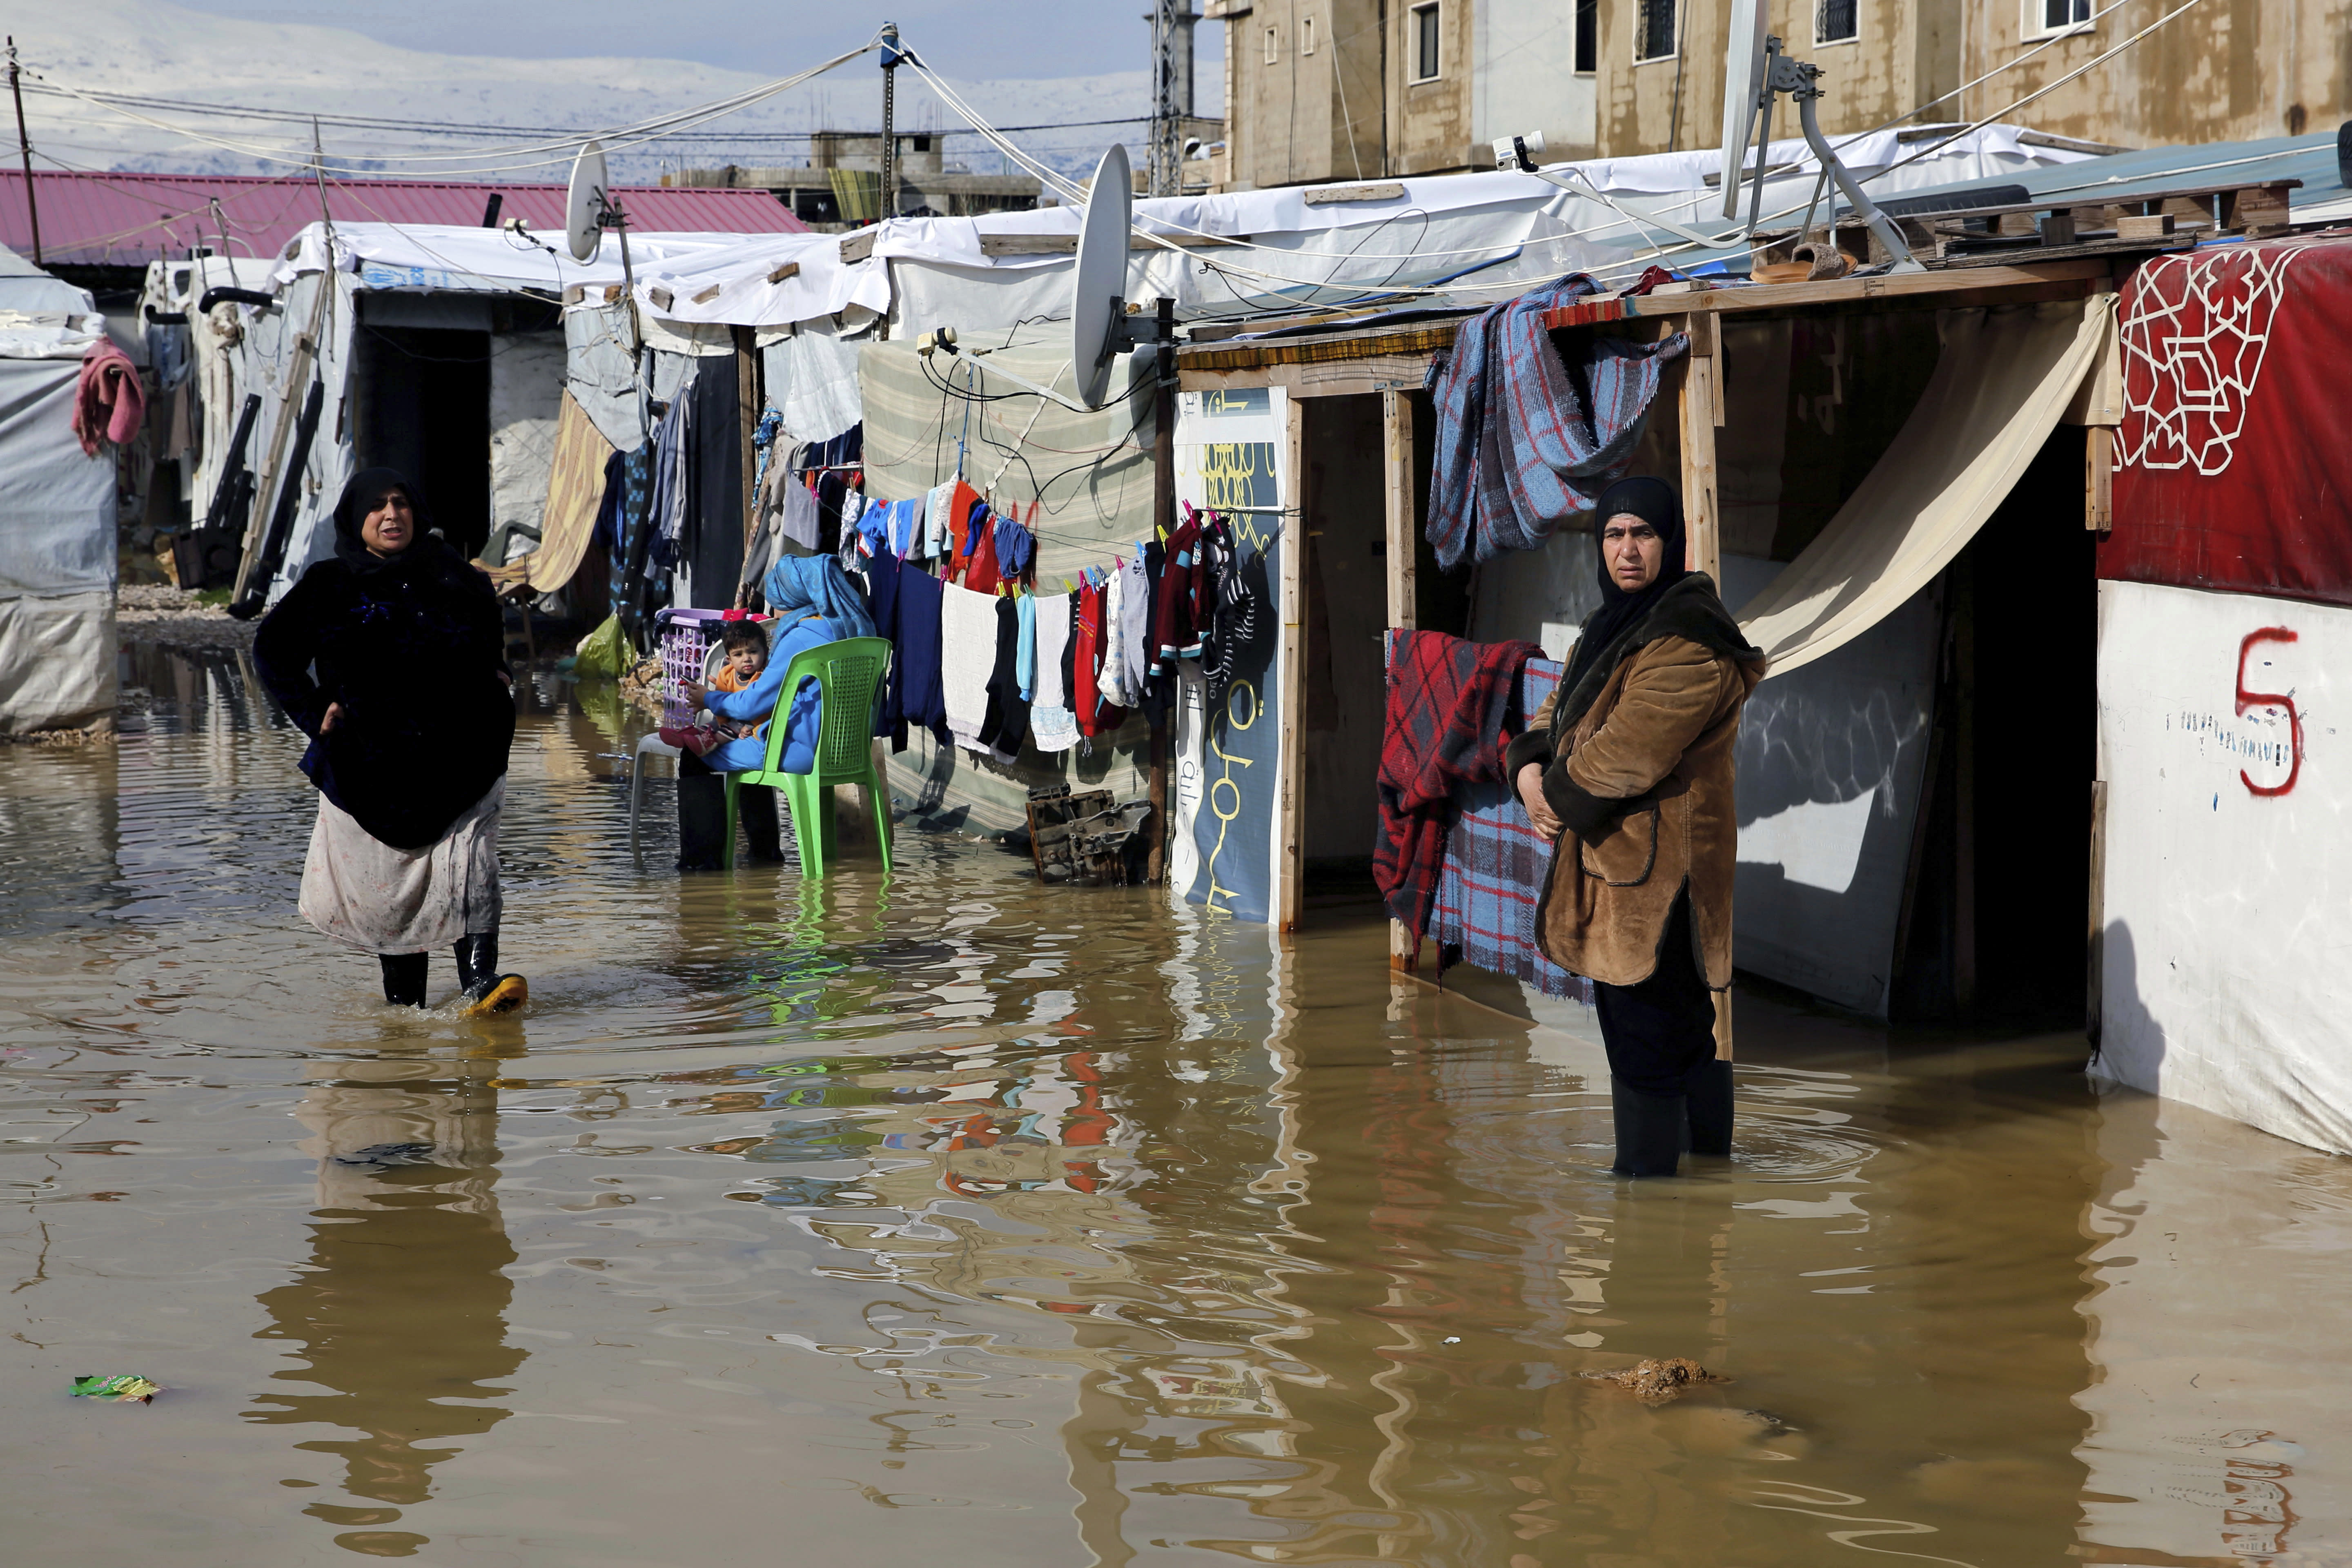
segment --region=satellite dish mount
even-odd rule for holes
[[[591,264],[600,256],[603,232],[612,229],[619,234],[624,280],[623,293],[631,327],[633,364],[642,366],[644,340],[635,300],[625,213],[612,197],[606,163],[600,142],[590,141],[576,156],[567,192],[566,211],[567,248],[574,260]],[[640,398],[641,426],[649,430],[649,414]]]
[[[1778,94],[1786,93],[1796,102],[1803,138],[1850,206],[1879,239],[1893,258],[1892,272],[1910,273],[1927,270],[1911,251],[1898,227],[1877,208],[1837,155],[1819,127],[1816,106],[1822,96],[1820,67],[1786,55],[1780,37],[1764,37],[1759,58],[1748,63],[1758,82],[1754,100],[1745,105],[1736,100],[1727,103],[1727,132],[1739,125],[1737,145],[1727,136],[1723,180],[1727,216],[1737,216],[1739,179],[1748,158],[1747,129],[1761,121],[1761,134],[1754,143],[1755,163],[1748,231],[1752,235],[1759,221],[1774,104]],[[1734,19],[1732,47],[1738,50],[1739,20]],[[1745,3],[1738,10],[1754,15]]]

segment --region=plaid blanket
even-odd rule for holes
[[[1575,274],[1489,309],[1462,326],[1444,370],[1432,369],[1437,419],[1427,531],[1441,568],[1452,571],[1466,557],[1480,563],[1507,551],[1537,548],[1568,516],[1586,511],[1630,461],[1646,414],[1659,388],[1662,365],[1688,348],[1684,333],[1649,343],[1584,334],[1573,376],[1552,341],[1545,313],[1599,290],[1590,275]]]
[[[1432,916],[1431,933],[1438,943],[1441,963],[1459,962],[1525,982],[1546,994],[1591,1001],[1590,983],[1552,964],[1535,939],[1534,916],[1553,847],[1536,832],[1507,782],[1497,779],[1465,788],[1454,797],[1458,814],[1448,837]],[[1517,698],[1519,712],[1532,713],[1559,683],[1564,666],[1537,658],[1524,665]]]
[[[1388,692],[1377,787],[1381,829],[1374,851],[1374,879],[1391,913],[1412,931],[1416,953],[1438,886],[1448,825],[1458,791],[1501,776],[1505,721],[1517,690],[1520,668],[1542,650],[1524,641],[1479,644],[1433,632],[1392,628],[1385,634]]]

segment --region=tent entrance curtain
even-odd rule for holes
[[[1788,672],[1832,651],[1891,614],[1927,584],[1957,555],[2012,489],[2055,427],[2114,331],[2114,295],[2086,300],[1949,312],[1939,363],[1912,416],[1864,481],[1821,533],[1766,589],[1740,609],[1738,618],[1750,641],[1769,654],[1772,676]]]

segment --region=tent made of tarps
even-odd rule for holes
[[[1645,213],[1714,230],[1706,209],[1720,200],[1703,183],[1717,155],[1680,152],[1553,166],[1548,173],[1580,179],[1592,194],[1573,193],[1529,174],[1503,171],[1137,201],[1127,298],[1172,297],[1185,320],[1321,305],[1446,283],[1498,300],[1568,270],[1639,270],[1673,236],[1641,220]],[[1068,279],[1083,209],[1063,206],[963,218],[912,217],[887,220],[839,243],[841,260],[820,260],[811,240],[761,241],[639,272],[638,299],[648,313],[676,321],[773,326],[837,310],[847,299],[876,309],[886,293],[895,330],[911,335],[939,325],[1000,331],[1024,321],[1067,319]],[[1942,137],[1891,130],[1843,141],[1841,153],[1875,194],[1888,195],[2080,161],[2091,154],[2028,139],[2017,127],[1991,125]],[[1804,142],[1772,143],[1766,211],[1801,210],[1818,174]],[[798,256],[802,274],[773,277]],[[1175,242],[1173,250],[1142,237],[1150,233]]]
[[[71,427],[83,353],[104,334],[91,297],[0,247],[0,731],[14,733],[81,725],[111,713],[117,690],[113,604],[116,507],[113,462],[106,452],[86,455]]]

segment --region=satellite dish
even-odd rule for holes
[[[1766,20],[1762,0],[1733,0],[1727,45],[1720,184],[1724,196],[1724,215],[1727,219],[1738,218],[1743,170],[1759,109],[1759,98],[1766,80]],[[1756,178],[1760,186],[1767,151],[1759,151]]]
[[[1125,294],[1132,210],[1132,177],[1126,148],[1114,142],[1100,158],[1090,189],[1076,252],[1072,313],[1072,367],[1078,400],[1089,409],[1101,408],[1108,391],[1112,357],[1133,347],[1126,318]]]
[[[565,214],[568,250],[574,260],[585,263],[594,261],[600,253],[604,219],[609,205],[606,162],[599,142],[589,142],[576,157],[568,189]]]

